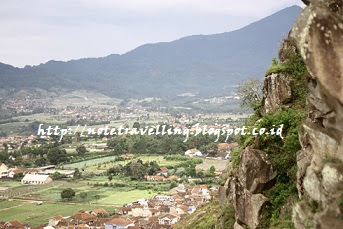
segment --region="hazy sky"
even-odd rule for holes
[[[220,33],[234,30],[260,19],[286,7],[297,4],[303,6],[300,0],[0,0],[0,62],[20,67],[27,65],[36,65],[52,60],[66,60],[90,57],[100,57],[115,53],[121,54],[131,50],[142,44],[164,41],[171,41],[187,35]]]

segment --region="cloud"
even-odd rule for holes
[[[27,1],[15,0],[1,0],[0,5],[0,62],[8,63],[15,66],[34,65],[54,59],[59,60],[66,60],[79,58],[104,56],[114,53],[124,53],[142,44],[163,41],[170,41],[184,36],[196,34],[209,34],[230,31],[267,16],[276,11],[294,4],[302,5],[300,0],[261,0],[257,1],[245,0],[131,0],[34,0]]]

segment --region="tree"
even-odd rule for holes
[[[177,187],[177,183],[174,181],[172,181],[170,185],[170,189],[172,189],[176,187]]]
[[[88,195],[86,192],[82,192],[78,195],[82,198],[83,202]]]
[[[80,147],[79,145],[76,149],[76,153],[77,152],[79,156],[84,156],[87,151],[86,147],[82,145]]]
[[[47,158],[49,161],[51,163],[56,165],[69,160],[67,152],[66,153],[65,149],[61,149],[57,147],[50,149],[47,154]]]
[[[255,78],[249,78],[241,83],[238,88],[238,92],[237,90],[238,95],[241,99],[241,106],[244,107],[256,109],[261,103],[262,99],[262,87],[263,85],[261,81]]]
[[[3,143],[4,151],[7,152],[8,152],[8,144],[7,143]]]
[[[61,198],[64,199],[71,200],[75,195],[75,191],[73,189],[69,188],[65,189],[61,192]]]
[[[109,181],[111,182],[113,178],[113,176],[111,175],[109,175],[108,178]]]
[[[212,165],[208,171],[207,176],[210,177],[214,177],[215,176],[215,172],[216,170],[214,166]]]
[[[58,172],[56,172],[52,174],[51,178],[54,180],[58,180],[62,178],[61,174]]]
[[[97,203],[100,198],[100,196],[99,195],[95,195],[96,203]]]
[[[82,177],[82,174],[78,168],[75,168],[74,177],[74,178],[78,179]]]
[[[139,129],[140,127],[140,126],[139,122],[134,122],[132,128],[135,128]]]
[[[156,161],[151,161],[149,165],[148,175],[149,173],[149,175],[153,175],[158,171],[160,170],[160,167]]]
[[[138,161],[132,161],[125,165],[125,170],[127,174],[127,175],[131,176],[131,179],[134,180],[141,180],[143,179],[147,169],[143,164],[144,163],[140,160],[136,160]]]

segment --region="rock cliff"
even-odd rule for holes
[[[218,197],[205,207],[216,214],[216,228],[233,228],[237,229],[274,228],[343,228],[343,40],[343,0],[302,0],[308,6],[302,11],[287,38],[282,42],[279,52],[279,61],[274,59],[271,66],[266,73],[263,90],[263,98],[260,104],[254,107],[255,112],[245,124],[247,128],[272,128],[284,123],[283,138],[270,135],[253,136],[247,135],[240,137],[238,149],[232,152],[230,162],[228,166],[228,178],[219,189]],[[210,219],[206,217],[195,218],[191,225],[206,225],[195,223],[199,221],[206,222]],[[213,224],[207,224],[204,228],[213,228]]]
[[[248,121],[247,125],[260,126],[267,125],[280,119],[286,126],[285,138],[281,140],[270,136],[246,137],[242,138],[240,150],[236,151],[236,156],[229,166],[229,177],[223,186],[219,190],[219,201],[222,206],[229,204],[234,209],[236,222],[229,227],[236,228],[287,228],[291,227],[300,228],[342,228],[343,222],[343,0],[310,0],[304,2],[307,6],[300,15],[290,33],[289,38],[284,40],[280,47],[279,56],[280,63],[276,63],[268,70],[264,83],[262,104],[253,117]]]
[[[294,41],[304,60],[311,76],[309,84],[310,93],[308,101],[310,108],[309,116],[301,126],[300,135],[300,140],[302,148],[297,154],[297,183],[298,195],[303,200],[295,204],[293,211],[293,221],[296,228],[342,228],[343,222],[343,118],[343,1],[337,0],[322,1],[318,0],[312,0],[301,14],[291,31],[290,38]]]

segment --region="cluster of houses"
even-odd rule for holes
[[[13,112],[16,111],[16,113],[23,113],[27,114],[28,113],[32,113],[39,108],[40,109],[44,109],[49,99],[44,98],[36,99],[29,96],[20,96],[20,98],[12,98],[4,100],[4,103],[2,104],[2,108]]]
[[[66,177],[68,177],[72,178],[74,175],[75,171],[73,170],[63,170],[55,169],[55,165],[51,165],[37,168],[19,169],[21,168],[8,168],[4,163],[0,163],[0,178],[12,178],[12,179],[16,177],[16,175],[23,177],[21,180],[22,185],[23,184],[27,184],[34,185],[46,184],[52,181],[53,180],[49,177],[52,175],[56,173],[57,173]]]
[[[169,181],[178,180],[179,182],[180,178],[177,176],[173,175],[169,176],[168,171],[169,173],[169,169],[165,167],[161,167],[159,171],[154,175],[145,175],[144,178],[147,181]]]
[[[217,192],[216,188],[209,189],[206,185],[200,186],[190,186],[180,185],[173,189],[171,195],[156,195],[150,199],[140,199],[133,203],[126,204],[122,207],[118,209],[114,215],[110,216],[110,214],[103,209],[99,209],[90,211],[79,210],[76,214],[67,217],[59,216],[52,217],[47,224],[34,227],[22,224],[16,220],[9,222],[0,222],[0,228],[17,229],[26,229],[30,228],[35,229],[165,229],[172,228],[172,226],[189,214],[193,213],[197,208],[211,199],[211,192]]]
[[[230,157],[231,151],[237,147],[238,147],[238,143],[236,142],[232,142],[234,143],[221,143],[218,145],[217,156],[217,157],[228,160],[229,158],[230,160]]]
[[[23,143],[26,143],[28,145],[30,145],[32,141],[33,140],[37,138],[37,136],[32,135],[30,136],[14,136],[4,137],[0,137],[0,152],[7,150],[10,151],[18,150],[22,147]]]
[[[222,159],[227,160],[230,158],[231,151],[235,148],[238,147],[238,143],[236,142],[232,143],[222,143],[218,144],[217,154],[216,155],[218,159]],[[197,149],[195,148],[187,150],[184,154],[185,156],[194,157],[201,157],[205,156],[204,154]]]

